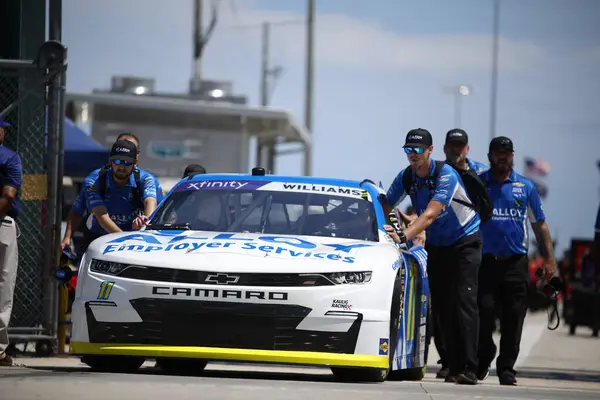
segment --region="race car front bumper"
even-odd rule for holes
[[[375,298],[372,284],[347,285],[320,287],[248,287],[217,285],[195,285],[134,280],[89,273],[81,284],[73,308],[73,333],[70,349],[71,354],[90,355],[123,355],[153,357],[183,357],[207,359],[388,368],[389,311],[380,305],[386,302]]]

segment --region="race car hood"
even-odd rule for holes
[[[397,249],[388,242],[374,242],[325,237],[240,233],[224,233],[200,231],[140,231],[109,234],[95,240],[87,250],[86,259],[94,258],[109,261],[139,265],[198,270],[209,269],[216,272],[237,270],[269,272],[282,272],[282,264],[286,264],[285,272],[355,271],[364,269],[366,265],[372,268],[373,262],[379,259],[388,257],[392,260],[398,257]]]

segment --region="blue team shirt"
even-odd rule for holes
[[[87,195],[86,197],[87,190],[86,188],[88,184],[95,182],[99,175],[100,169],[95,170],[89,175],[84,179],[82,187],[79,193],[72,206],[72,210],[81,216],[84,216],[90,213],[92,211],[87,209]],[[157,178],[147,171],[140,168],[138,168],[140,172],[140,180],[144,173],[151,175],[155,179],[156,185],[156,195],[157,203],[161,202],[164,196],[163,194],[163,190]]]
[[[96,207],[101,206],[105,206],[112,220],[124,231],[128,231],[132,230],[132,223],[142,210],[135,209],[133,206],[133,197],[132,188],[136,187],[135,179],[132,173],[130,176],[129,181],[122,189],[115,186],[111,170],[106,175],[106,192],[104,200],[100,195],[99,191],[100,187],[99,180],[88,180],[86,188],[87,208],[90,212]],[[157,197],[156,188],[156,180],[152,175],[145,171],[140,173],[140,178],[142,199]],[[88,223],[89,230],[93,232],[103,234],[107,233],[100,225],[95,216],[91,213]]]
[[[455,198],[472,204],[461,178],[451,166],[444,164],[435,182],[435,188],[431,191],[426,185],[428,178],[420,178],[413,172],[413,182],[417,184],[417,189],[410,196],[417,215],[422,215],[431,199],[443,203],[445,207],[434,222],[426,229],[427,243],[436,246],[448,246],[465,237],[477,233],[480,223],[480,217],[474,210],[451,200]],[[403,169],[395,178],[386,194],[386,202],[394,207],[406,197],[406,193],[402,183]],[[435,171],[435,160],[431,160],[429,175],[433,175]]]
[[[22,183],[22,163],[19,154],[14,151],[7,148],[0,144],[0,172],[1,186],[11,186],[17,190],[17,196],[9,208],[6,212],[7,215],[13,218],[17,218],[20,211],[20,203],[19,194]]]
[[[532,181],[513,171],[505,182],[499,182],[492,178],[490,170],[479,175],[488,188],[488,192],[493,203],[493,217],[481,227],[483,242],[483,254],[489,254],[494,256],[503,257],[521,254],[527,254],[529,237],[527,223],[528,218],[531,222],[540,222],[546,219],[540,198]]]
[[[482,163],[475,161],[472,160],[468,158],[466,160],[469,167],[471,169],[477,174],[481,174],[489,169],[487,166]]]

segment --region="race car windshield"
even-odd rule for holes
[[[373,204],[362,197],[360,189],[331,186],[286,184],[277,182],[247,181],[192,181],[183,183],[177,186],[156,212],[148,229],[158,229],[162,226],[189,226],[189,229],[220,232],[282,234],[345,238],[357,240],[378,241],[377,226]]]

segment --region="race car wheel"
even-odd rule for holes
[[[156,360],[156,366],[168,374],[187,375],[195,375],[204,370],[207,364],[207,361],[199,359],[179,358],[160,358]]]
[[[387,378],[398,371],[392,371],[393,359],[396,347],[398,334],[400,326],[403,303],[402,300],[403,298],[401,276],[399,272],[395,278],[391,309],[390,310],[390,332],[388,349],[389,365],[388,369],[362,368],[331,367],[331,370],[335,377],[343,381],[360,382],[384,382]]]
[[[144,363],[145,359],[140,357],[124,356],[83,356],[81,361],[91,367],[93,371],[106,372],[129,373],[136,372],[141,366]]]

